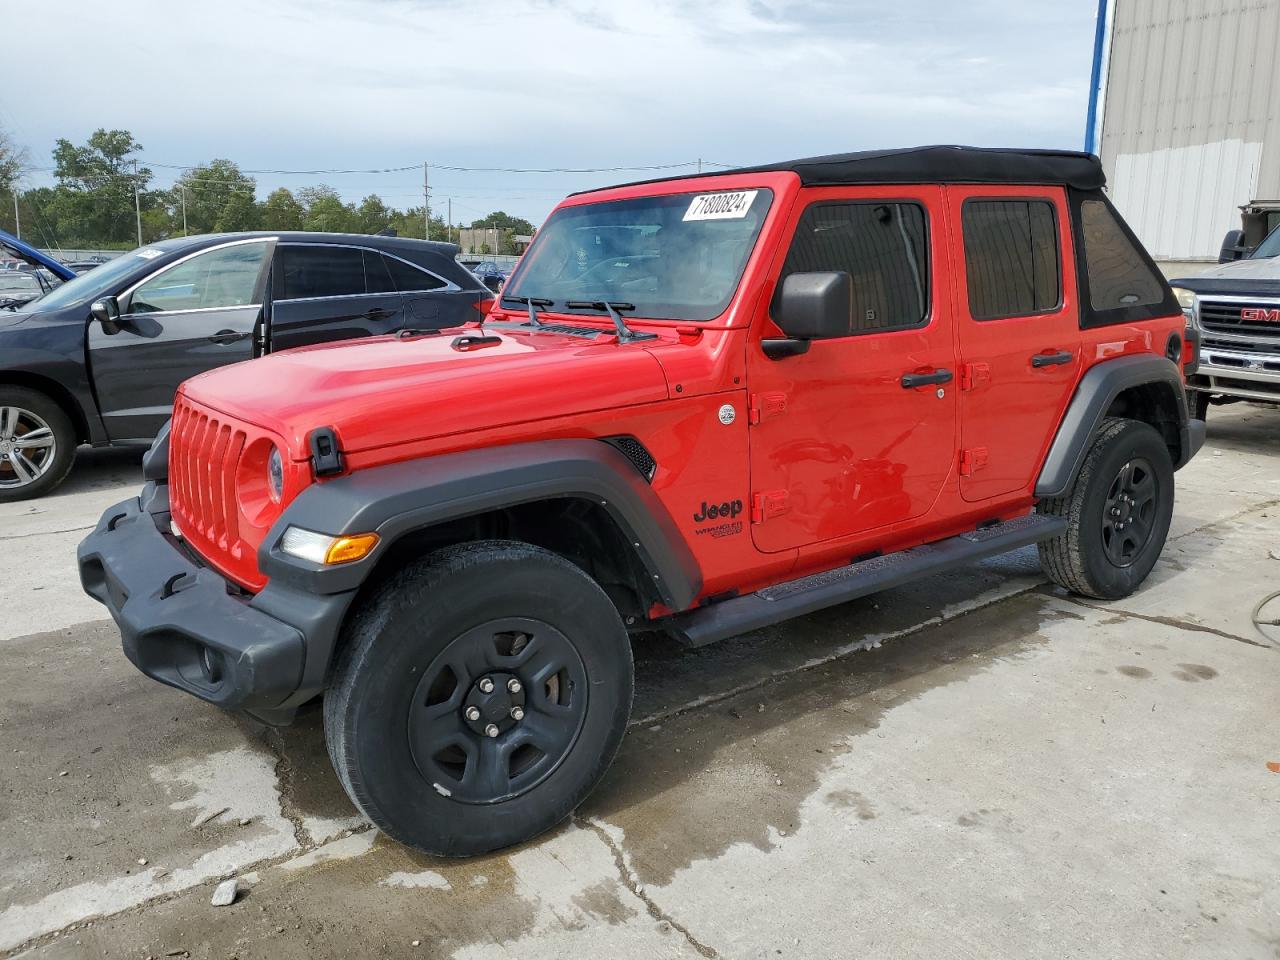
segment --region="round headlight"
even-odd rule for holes
[[[274,502],[280,502],[282,496],[284,479],[282,459],[279,449],[273,446],[267,460],[267,483],[269,495]]]

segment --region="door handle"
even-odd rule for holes
[[[367,319],[372,320],[381,320],[389,318],[395,315],[397,311],[380,308],[373,308],[362,315]]]
[[[1034,355],[1031,359],[1032,368],[1040,368],[1058,365],[1065,365],[1071,363],[1075,356],[1070,352],[1062,351],[1042,353]]]
[[[235,343],[247,339],[251,336],[251,332],[239,332],[228,329],[224,329],[207,338],[210,342],[222,345]]]
[[[909,373],[902,375],[900,382],[903,389],[912,389],[924,386],[938,385],[950,382],[953,378],[952,371],[940,368],[930,373]]]

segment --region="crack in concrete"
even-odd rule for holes
[[[1205,633],[1267,650],[1277,650],[1273,645],[1237,635],[1209,626],[1175,618],[1149,615],[1124,610],[1117,607],[1101,606],[1067,594],[1057,598],[1098,612],[1138,619],[1151,623],[1199,633]]]
[[[705,958],[717,958],[721,955],[713,948],[701,942],[683,925],[668,914],[648,895],[627,863],[624,852],[604,828],[596,821],[579,817],[575,812],[572,818],[574,825],[592,832],[604,843],[611,853],[620,880],[631,893],[644,904],[647,912],[655,921],[668,926],[679,933],[699,955]]]
[[[628,722],[628,729],[664,722],[689,712],[719,703],[793,675],[824,666],[874,648],[884,642],[905,638],[927,629],[940,626],[988,607],[1040,589],[1046,584],[1044,580],[1009,593],[1002,593],[983,602],[976,602],[971,606],[963,606],[950,615],[941,613],[911,626],[841,646],[827,655],[807,660],[788,670],[783,670],[737,686],[700,697],[682,704]]]
[[[268,728],[264,731],[263,740],[264,744],[276,759],[274,770],[279,790],[281,815],[290,822],[293,827],[295,842],[303,849],[313,845],[313,840],[305,827],[297,803],[293,800],[294,770],[293,765],[285,750],[282,736],[276,728]]]
[[[85,526],[56,530],[45,531],[43,530],[20,534],[13,534],[0,536],[0,541],[7,541],[35,537],[44,537],[61,534],[86,531],[95,529],[95,525],[91,524]]]
[[[1280,499],[1270,499],[1253,504],[1225,517],[1215,519],[1173,537],[1169,537],[1167,542],[1174,542],[1210,529],[1218,525],[1235,521],[1251,513],[1270,508],[1280,506]]]

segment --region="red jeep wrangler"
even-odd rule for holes
[[[575,195],[555,209],[484,324],[289,351],[195,377],[181,388],[172,421],[146,459],[143,493],[110,508],[78,552],[83,585],[119,622],[126,655],[147,675],[214,703],[281,724],[322,692],[330,758],[353,801],[387,835],[433,854],[470,855],[527,839],[563,820],[599,781],[628,724],[633,682],[629,631],[663,629],[694,647],[1036,542],[1048,577],[1077,594],[1120,599],[1142,584],[1164,546],[1174,499],[1173,473],[1202,445],[1204,422],[1187,418],[1183,366],[1193,361],[1178,300],[1105,197],[1098,160],[1076,153],[937,147],[824,157],[712,175],[647,182]]]

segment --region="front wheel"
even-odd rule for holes
[[[0,386],[0,503],[42,497],[61,483],[71,469],[76,453],[76,433],[70,419],[61,407],[46,395],[26,387]]]
[[[1093,440],[1071,490],[1064,497],[1040,501],[1038,512],[1067,519],[1066,532],[1039,545],[1040,562],[1048,578],[1074,593],[1093,598],[1111,600],[1127,597],[1146,579],[1162,551],[1172,518],[1174,487],[1172,459],[1160,433],[1146,423],[1124,419],[1107,419]]]
[[[326,739],[333,764],[351,799],[376,826],[396,840],[431,854],[460,857],[482,853],[530,839],[565,819],[599,781],[620,745],[632,705],[633,671],[629,641],[617,611],[602,589],[582,570],[554,553],[525,544],[492,540],[445,548],[391,575],[357,610],[344,636],[345,645],[324,703]]]

